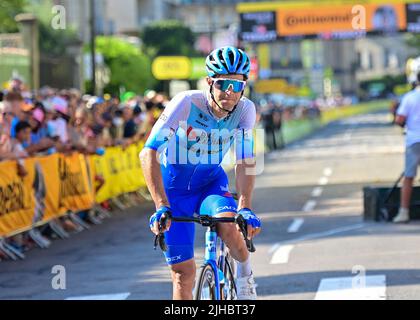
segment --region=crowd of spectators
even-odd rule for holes
[[[0,160],[20,159],[29,156],[51,154],[57,152],[67,153],[74,151],[89,154],[100,152],[101,148],[117,145],[126,146],[147,136],[151,128],[168,101],[165,95],[149,90],[144,97],[128,92],[120,97],[105,95],[101,97],[82,95],[77,89],[61,90],[45,87],[34,94],[25,91],[23,83],[17,79],[12,79],[9,88],[0,94]],[[17,129],[22,132],[18,138]]]
[[[36,92],[30,92],[25,89],[25,84],[18,78],[12,78],[9,83],[8,88],[0,92],[0,161],[15,161],[18,175],[23,178],[27,175],[24,164],[25,158],[40,155],[49,155],[55,153],[61,153],[68,154],[76,151],[85,154],[103,154],[105,147],[120,145],[124,147],[142,139],[146,139],[153,125],[168,102],[168,97],[163,94],[148,90],[143,97],[132,92],[126,92],[120,96],[113,96],[106,94],[102,97],[86,95],[75,89],[61,90],[48,87],[44,87]],[[59,221],[64,229],[73,229],[77,228],[70,219],[63,218]],[[15,237],[11,237],[10,241],[17,249],[25,251],[24,244]],[[103,203],[105,208],[110,205]]]

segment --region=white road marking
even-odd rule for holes
[[[332,278],[322,279],[315,297],[315,300],[386,300],[386,275],[377,275],[375,276],[365,276],[363,279],[365,283],[358,283],[359,280],[354,277]]]
[[[298,232],[298,231],[303,224],[304,223],[304,219],[302,218],[296,218],[289,227],[287,231],[289,233],[294,233]]]
[[[315,188],[314,188],[311,194],[312,197],[318,197],[322,194],[323,190],[323,188],[321,187],[317,187]]]
[[[274,160],[278,159],[278,153],[271,153],[269,154],[268,155],[268,159],[270,160]]]
[[[321,177],[319,180],[318,184],[321,185],[327,185],[329,180],[328,179],[327,177]]]
[[[280,246],[274,253],[270,262],[270,264],[282,264],[287,263],[289,259],[289,255],[294,246],[292,245],[286,245],[284,246]]]
[[[302,210],[302,211],[307,212],[313,211],[313,210],[315,207],[317,203],[317,201],[313,200],[309,200],[304,206]]]
[[[358,229],[364,227],[365,225],[364,223],[361,223],[357,224],[344,227],[334,229],[323,232],[305,235],[294,240],[294,241],[298,241],[311,240],[319,238],[326,237],[340,233],[341,233]]]
[[[328,177],[332,175],[332,169],[330,168],[325,168],[323,172],[324,176]]]
[[[270,254],[277,250],[279,247],[291,244],[295,244],[302,241],[313,240],[319,238],[327,237],[333,235],[358,229],[359,229],[366,226],[366,224],[364,223],[358,223],[360,224],[351,225],[334,229],[323,232],[310,234],[306,235],[293,239],[274,244],[268,251]]]
[[[281,244],[277,243],[273,245],[268,251],[269,254],[271,254],[277,250],[277,249],[280,245]]]
[[[67,300],[126,300],[130,294],[129,292],[125,293],[108,294],[96,295],[91,295],[85,296],[71,297],[64,299]]]
[[[351,140],[352,134],[352,133],[353,132],[349,131],[344,135],[344,139],[343,140],[347,141]]]

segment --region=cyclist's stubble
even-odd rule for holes
[[[241,92],[236,93],[232,91],[232,88],[230,88],[226,91],[222,91],[217,89],[213,86],[213,95],[216,102],[223,108],[228,110],[232,110],[238,103],[241,98]],[[219,109],[216,104],[212,100],[211,106],[213,111],[217,116],[222,117],[226,116],[227,112]],[[240,80],[244,80],[243,75],[219,75],[213,78],[224,78]],[[207,81],[210,86],[213,81],[208,76]]]

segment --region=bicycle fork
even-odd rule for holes
[[[209,227],[206,232],[206,239],[205,244],[206,242],[205,255],[205,264],[209,264],[212,267],[215,279],[214,280],[216,300],[221,300],[221,286],[224,286],[225,282],[224,275],[222,271],[217,264],[217,243],[218,237],[216,232],[215,227]],[[221,246],[221,250],[222,256],[224,253],[224,245],[222,241]]]

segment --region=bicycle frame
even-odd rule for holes
[[[209,265],[212,269],[215,279],[215,296],[216,300],[221,300],[221,294],[220,290],[221,284],[225,282],[224,275],[224,266],[226,254],[226,247],[222,240],[220,242],[220,254],[217,258],[217,244],[219,238],[216,231],[216,223],[237,223],[240,228],[247,246],[247,248],[250,252],[254,252],[255,248],[251,240],[247,239],[247,229],[246,222],[242,216],[238,215],[234,217],[214,217],[207,215],[201,215],[198,217],[170,217],[175,222],[193,222],[201,224],[203,226],[207,227],[205,242],[205,251],[204,266]],[[154,244],[155,250],[158,243],[163,251],[167,251],[165,240],[164,233],[156,235]],[[165,217],[161,223],[165,224],[168,217]],[[220,263],[218,263],[217,259],[218,257]]]
[[[205,237],[205,254],[204,265],[209,264],[212,268],[214,272],[215,278],[216,296],[216,300],[221,300],[220,291],[221,283],[225,281],[222,269],[224,266],[218,266],[217,260],[219,257],[219,261],[224,261],[223,258],[225,255],[225,246],[222,240],[220,238],[220,254],[217,258],[217,242],[219,238],[215,229],[215,227],[208,227]]]

